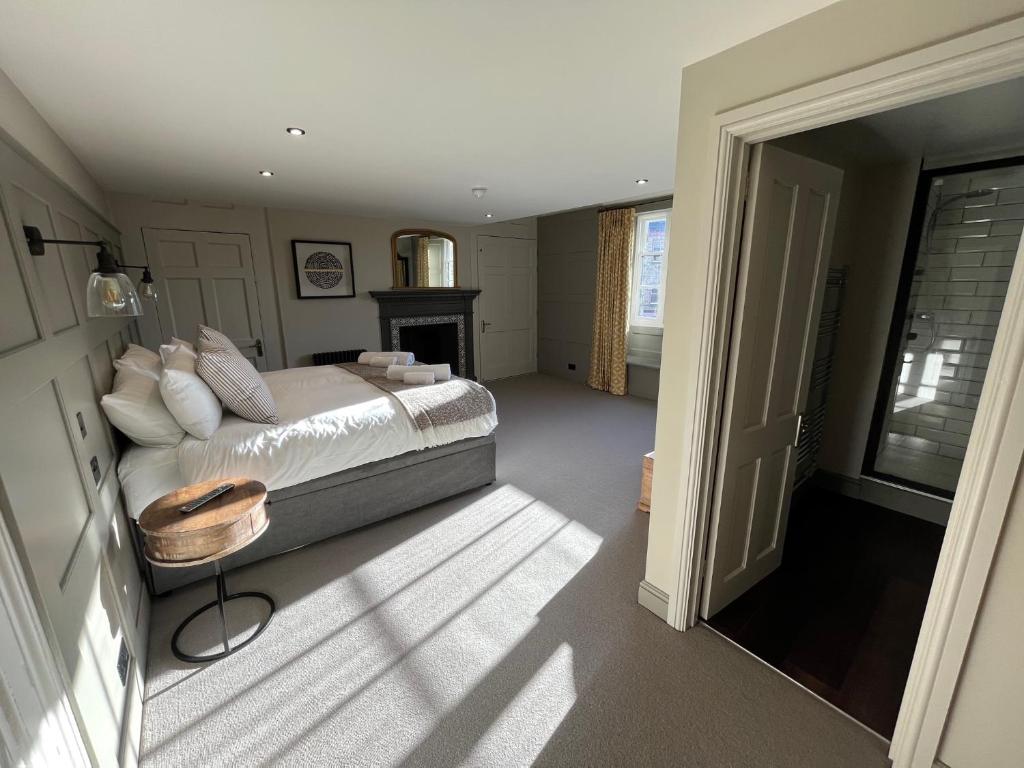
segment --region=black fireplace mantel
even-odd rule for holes
[[[459,375],[468,378],[475,378],[473,339],[473,300],[482,292],[478,289],[399,289],[370,291],[370,295],[378,302],[382,350],[387,351],[394,350],[393,339],[397,333],[396,328],[409,323],[410,318],[419,318],[429,321],[430,318],[456,316],[461,327],[460,343],[462,347],[460,356],[464,361],[464,366],[460,366]]]
[[[481,293],[481,289],[452,289],[428,288],[426,289],[394,289],[368,292],[380,304],[382,318],[387,311],[390,316],[413,316],[430,314],[455,312],[472,314],[472,302]]]

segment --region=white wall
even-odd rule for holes
[[[277,283],[278,301],[283,331],[287,366],[308,365],[314,352],[360,348],[379,349],[381,343],[378,319],[378,303],[368,294],[372,290],[382,290],[392,287],[390,236],[396,230],[420,226],[440,230],[452,235],[456,241],[459,281],[462,287],[472,287],[476,283],[472,273],[469,231],[465,228],[402,218],[371,218],[273,208],[266,211]],[[291,243],[292,239],[346,241],[352,243],[355,297],[340,299],[299,299],[296,291]]]
[[[1024,754],[1024,736],[1020,704],[1024,682],[1024,655],[1021,650],[1024,639],[1024,602],[1020,591],[1024,583],[1024,475],[1018,481],[979,615],[962,671],[939,752],[940,759],[951,768],[1019,768]]]
[[[476,264],[477,237],[481,234],[536,239],[536,218],[469,227],[397,217],[375,218],[277,208],[263,208],[184,200],[161,201],[133,195],[113,194],[110,198],[114,219],[122,230],[126,261],[130,263],[147,263],[142,231],[145,226],[248,234],[252,245],[269,368],[309,365],[314,352],[359,348],[375,349],[381,345],[377,304],[368,292],[392,288],[390,237],[398,229],[420,226],[448,232],[455,238],[458,249],[458,268],[460,287],[477,287]],[[296,291],[291,240],[343,241],[352,243],[356,297],[334,299],[299,299]],[[155,316],[143,319],[143,339],[152,348],[164,337]],[[474,332],[479,347],[478,322]]]
[[[101,765],[132,764],[137,757],[143,681],[148,640],[148,603],[121,501],[116,466],[118,447],[100,408],[98,399],[110,389],[114,360],[129,340],[135,340],[135,322],[129,318],[87,318],[84,298],[86,282],[96,249],[50,245],[40,256],[29,255],[21,226],[37,226],[47,238],[119,240],[116,230],[40,166],[26,159],[23,152],[0,141],[0,275],[0,423],[4,424],[0,449],[0,515],[13,540],[51,647],[39,649],[60,669],[83,737],[94,760]],[[132,660],[123,685],[116,670],[123,640]]]
[[[69,189],[96,212],[103,216],[109,216],[109,211],[104,192],[89,172],[55,131],[51,128],[10,79],[0,70],[0,137],[6,138],[9,145],[27,156],[31,157],[56,181]]]
[[[919,159],[909,159],[905,162],[871,167],[854,172],[860,182],[850,227],[845,233],[844,246],[837,256],[849,269],[833,374],[830,384],[824,439],[819,463],[823,469],[853,478],[860,475],[882,370],[902,264],[918,175]]]
[[[536,238],[536,218],[469,227],[400,217],[374,218],[276,208],[269,208],[266,212],[275,275],[281,326],[284,336],[285,366],[309,365],[314,352],[360,348],[379,349],[381,344],[378,305],[368,292],[392,288],[391,235],[399,229],[421,227],[439,230],[452,235],[457,245],[458,286],[467,288],[478,287],[476,265],[477,237],[481,235]],[[291,244],[292,239],[345,241],[352,244],[356,297],[348,299],[324,300],[299,299],[296,292]],[[479,317],[475,316],[475,347],[479,350]],[[475,356],[478,374],[480,356]]]
[[[683,70],[674,208],[668,278],[668,294],[656,443],[657,457],[649,532],[646,581],[672,596],[677,583],[681,503],[689,479],[685,469],[693,434],[698,365],[697,354],[702,318],[711,201],[704,195],[714,179],[717,150],[709,126],[715,114],[886,59],[1020,15],[1023,10],[1017,0],[992,0],[968,5],[957,0],[906,0],[897,4],[884,0],[845,0]],[[1017,709],[1024,681],[1018,654],[1000,657],[1012,697],[1000,701],[997,689],[977,688],[977,695],[993,708]],[[969,745],[962,754],[978,754],[984,734],[967,726],[965,738]],[[1008,750],[1004,758],[1020,759],[1008,738],[994,747]],[[1023,624],[1018,621],[1013,629],[1019,649]],[[1017,553],[1020,538],[1006,544]],[[960,716],[954,709],[950,728]]]

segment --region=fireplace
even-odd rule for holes
[[[460,372],[465,369],[464,352],[464,331],[459,322],[446,322],[443,318],[434,323],[435,318],[412,318],[423,322],[392,325],[392,347],[413,353],[417,360],[430,364],[449,363],[454,371]],[[394,338],[396,330],[398,335],[397,345]],[[460,336],[463,340],[460,345]]]
[[[455,373],[466,378],[475,379],[473,349],[473,321],[472,302],[480,290],[450,289],[397,289],[385,291],[371,291],[371,296],[377,300],[380,308],[381,349],[385,351],[401,349],[413,353],[418,361],[429,363],[449,363]]]

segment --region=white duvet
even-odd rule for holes
[[[282,370],[263,374],[279,409],[279,425],[256,424],[226,413],[220,428],[207,441],[188,436],[175,448],[148,448],[133,446],[125,452],[117,469],[131,516],[137,518],[149,502],[182,485],[217,477],[244,476],[260,480],[271,490],[291,486],[343,470],[413,451],[489,434],[497,425],[496,412],[451,426],[435,427],[420,432],[397,399],[357,376],[332,365]]]

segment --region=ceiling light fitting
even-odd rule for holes
[[[287,133],[292,136],[302,136],[306,134],[306,132],[304,129],[296,127],[288,127],[286,130]]]
[[[490,219],[494,217],[494,214],[490,212],[488,212],[484,214],[485,218]]]
[[[634,181],[638,185],[643,185],[648,184],[649,180],[645,178],[639,178]]]
[[[105,241],[66,240],[62,239],[44,239],[38,227],[24,226],[23,230],[28,244],[29,253],[34,256],[45,255],[45,244],[98,246],[96,269],[90,274],[86,288],[87,313],[89,317],[126,316],[141,316],[143,312],[140,297],[155,301],[157,297],[157,291],[148,265],[133,265],[119,264]],[[125,269],[139,269],[143,270],[138,292],[124,272]]]
[[[472,194],[478,199],[482,199],[488,190],[488,187],[478,186],[471,189]]]
[[[274,172],[270,170],[262,170],[258,171],[259,175],[263,177],[270,177],[274,176]]]

